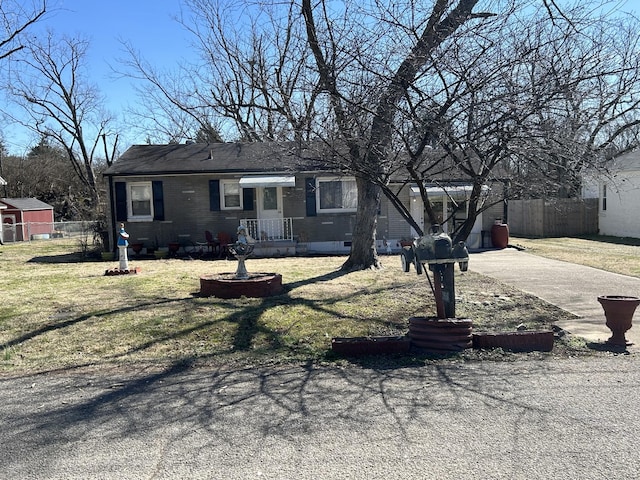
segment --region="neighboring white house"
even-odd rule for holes
[[[599,233],[603,235],[640,238],[640,217],[639,213],[640,201],[640,150],[635,150],[616,159],[610,167],[610,174],[600,179],[599,186]]]

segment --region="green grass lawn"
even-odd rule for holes
[[[259,259],[249,258],[246,263],[249,272],[276,272],[282,274],[285,293],[265,299],[242,298],[229,300],[199,297],[199,278],[203,275],[236,271],[237,261],[176,259],[156,260],[131,259],[130,266],[142,269],[138,275],[104,276],[105,269],[117,267],[117,261],[105,262],[81,257],[79,243],[64,239],[11,244],[0,247],[0,283],[2,290],[0,309],[0,372],[44,371],[93,365],[163,364],[184,361],[221,365],[250,365],[298,362],[332,362],[338,360],[331,354],[331,338],[343,336],[402,335],[407,332],[408,318],[415,315],[436,315],[433,299],[426,277],[402,272],[398,256],[383,257],[385,269],[361,271],[344,274],[337,271],[346,258],[338,257]],[[472,318],[476,329],[511,330],[520,322],[534,327],[547,326],[566,313],[535,298],[471,272],[460,273],[456,268],[457,316]]]

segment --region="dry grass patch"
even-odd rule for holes
[[[163,363],[185,360],[228,365],[332,360],[329,341],[336,336],[401,335],[407,332],[407,318],[416,315],[434,315],[435,309],[426,277],[402,273],[397,256],[384,258],[387,268],[380,271],[362,271],[345,274],[337,271],[345,257],[247,259],[249,272],[276,272],[283,275],[284,294],[264,299],[243,298],[232,300],[198,297],[199,279],[202,275],[236,271],[236,261],[175,259],[165,260],[131,260],[131,266],[141,268],[140,275],[104,276],[105,269],[117,266],[117,262],[93,261],[80,257],[78,245],[66,239],[38,242],[5,245],[0,252],[0,282],[3,286],[3,301],[0,310],[0,369],[13,372],[69,368],[87,365],[130,365],[142,362]],[[471,317],[479,328],[510,330],[522,322],[536,328],[548,325],[566,313],[533,297],[471,272],[456,274],[459,316]]]
[[[541,256],[588,266],[616,273],[632,276],[640,277],[640,239],[622,238],[599,236],[590,236],[586,237],[563,237],[534,239],[518,237],[510,239],[510,243],[525,248],[527,252]]]

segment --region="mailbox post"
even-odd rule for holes
[[[414,265],[418,276],[424,271],[431,285],[436,303],[437,316],[442,319],[455,317],[455,297],[454,264],[459,263],[461,271],[466,271],[468,267],[468,251],[463,241],[453,245],[450,237],[442,231],[441,226],[436,226],[432,233],[415,239],[411,246],[404,247],[401,253],[402,267],[405,272],[409,272],[410,265]],[[434,280],[432,284],[427,269],[433,272]]]

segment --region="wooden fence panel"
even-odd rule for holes
[[[588,234],[596,234],[598,230],[598,199],[534,199],[530,200],[510,200],[508,206],[508,221],[510,233],[517,236],[546,237],[572,236]]]

